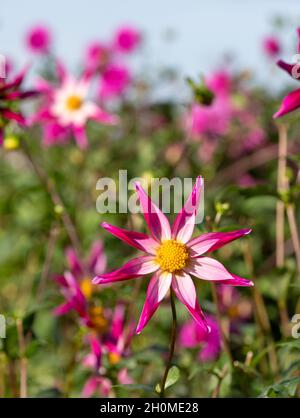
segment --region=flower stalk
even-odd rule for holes
[[[166,368],[163,377],[161,385],[160,397],[164,397],[166,383],[169,371],[171,367],[174,354],[175,350],[176,341],[177,333],[177,318],[175,302],[174,294],[172,288],[170,291],[170,299],[172,314],[172,323],[171,338],[170,347]]]

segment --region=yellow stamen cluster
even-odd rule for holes
[[[82,100],[79,96],[73,95],[72,95],[68,97],[66,101],[66,105],[67,109],[71,111],[75,111],[79,109],[82,105],[83,101]]]
[[[95,306],[94,307],[90,307],[89,311],[89,315],[93,326],[98,332],[102,332],[106,331],[108,324],[108,322],[104,315],[103,307]]]
[[[171,273],[177,272],[181,270],[186,266],[188,262],[189,256],[187,248],[184,244],[172,239],[163,242],[158,249],[156,255],[156,261],[160,266],[161,270]]]
[[[93,286],[91,280],[91,279],[86,277],[81,281],[80,286],[82,292],[86,299],[90,299],[92,295],[93,290]]]
[[[108,358],[109,356],[109,361],[111,365],[115,365],[118,364],[121,358],[119,354],[117,353],[111,352],[110,354],[109,352]]]

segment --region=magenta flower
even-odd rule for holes
[[[293,91],[286,96],[284,98],[279,109],[273,116],[274,118],[278,118],[299,108],[300,106],[300,89],[298,89]],[[278,66],[287,72],[295,79],[299,81],[300,79],[300,63],[289,64],[281,60],[280,59],[277,63]],[[298,53],[300,53],[300,27],[297,31],[298,35]]]
[[[141,41],[141,33],[137,30],[135,28],[128,26],[126,26],[121,28],[116,32],[114,42],[114,46],[116,50],[125,53],[129,53],[134,51],[139,45]]]
[[[221,351],[221,335],[217,321],[211,316],[207,316],[206,319],[211,331],[210,333],[205,332],[196,322],[191,320],[185,323],[182,327],[180,331],[179,338],[179,343],[182,347],[189,348],[195,348],[201,345],[202,347],[198,355],[199,360],[205,362],[209,361],[214,360],[218,357]]]
[[[262,44],[263,49],[266,54],[267,55],[271,58],[277,57],[280,52],[281,52],[281,48],[280,44],[278,40],[275,36],[269,36],[265,38],[264,37]]]
[[[111,64],[103,71],[100,81],[100,85],[99,92],[100,98],[105,99],[110,98],[116,96],[120,96],[125,90],[129,84],[131,79],[130,74],[127,68],[123,66],[119,65]]]
[[[27,121],[21,112],[17,109],[19,105],[22,101],[37,95],[39,93],[35,90],[22,90],[21,87],[27,72],[27,68],[25,68],[11,81],[6,82],[4,79],[0,79],[0,145],[3,141],[4,135],[4,129],[8,122],[15,122],[22,126],[26,126]]]
[[[203,179],[198,177],[194,187],[185,205],[177,216],[171,229],[168,219],[152,201],[143,189],[139,183],[136,187],[142,210],[151,235],[121,229],[104,222],[102,226],[114,235],[128,244],[147,254],[133,259],[120,268],[110,273],[97,275],[92,282],[98,284],[112,283],[135,278],[140,278],[150,273],[154,273],[148,287],[146,299],[136,331],[138,335],[146,325],[171,287],[178,298],[186,307],[195,320],[206,330],[210,330],[197,299],[196,292],[191,275],[201,279],[236,286],[252,286],[253,282],[230,273],[220,262],[204,255],[242,236],[249,234],[250,229],[246,229],[224,233],[208,233],[192,239],[196,215],[199,203],[201,190],[203,186]]]
[[[46,26],[40,25],[39,25],[30,29],[27,34],[26,37],[25,41],[28,48],[32,53],[39,54],[46,54],[50,51],[51,41],[51,34],[49,30]]]
[[[88,144],[85,128],[90,119],[103,124],[115,124],[117,120],[116,116],[110,114],[101,109],[94,101],[90,100],[88,96],[90,85],[90,78],[84,75],[78,79],[74,78],[66,72],[62,65],[58,64],[58,70],[60,82],[59,86],[54,86],[45,80],[39,80],[37,87],[44,96],[45,100],[40,109],[32,118],[32,123],[40,121],[43,125],[43,139],[45,145],[51,145],[64,142],[72,135],[80,148],[86,148]]]

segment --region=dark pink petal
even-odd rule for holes
[[[94,284],[104,284],[108,283],[121,281],[136,278],[151,273],[157,270],[159,267],[154,261],[152,256],[143,256],[141,257],[135,258],[126,263],[125,265],[120,268],[109,273],[99,275],[94,278],[93,281]]]
[[[184,243],[187,243],[191,237],[193,233],[195,222],[195,220],[199,204],[201,191],[203,190],[203,180],[200,176],[196,178],[196,182],[192,191],[184,206],[177,216],[172,227],[172,237]]]
[[[53,310],[54,315],[59,316],[65,315],[73,309],[73,305],[71,303],[67,302],[65,303],[60,305]]]
[[[74,249],[70,247],[71,248],[67,248],[65,252],[67,260],[67,262],[72,273],[76,278],[79,278],[79,276],[83,275],[83,269],[80,261]]]
[[[195,238],[188,243],[188,247],[189,247],[191,251],[190,253],[191,257],[197,257],[207,252],[210,252],[216,250],[233,241],[243,236],[248,235],[251,231],[251,229],[243,229],[227,232],[214,232],[203,234]]]
[[[154,255],[158,247],[158,243],[152,238],[145,234],[137,232],[125,230],[109,224],[104,222],[100,225],[107,230],[113,235],[117,237],[123,241],[136,248],[147,253]]]
[[[88,141],[86,133],[84,127],[78,126],[73,126],[73,132],[75,140],[78,146],[82,149],[86,149],[88,145]]]
[[[172,274],[164,272],[159,272],[154,275],[150,281],[147,291],[146,300],[136,329],[136,333],[140,334],[143,329],[154,314],[163,298],[164,298],[170,287],[172,279]]]
[[[292,76],[292,71],[295,66],[295,64],[289,64],[281,60],[278,60],[277,63],[278,66],[285,71],[290,75]]]
[[[186,269],[188,273],[201,279],[209,281],[221,282],[224,284],[240,285],[247,286],[251,286],[254,284],[249,280],[241,278],[232,274],[218,261],[214,259],[207,257],[200,257],[192,260]],[[244,284],[238,284],[242,282]]]
[[[8,109],[4,109],[0,111],[4,117],[5,118],[9,120],[13,120],[22,125],[26,125],[26,121],[22,114],[12,111]]]
[[[179,275],[174,275],[172,281],[172,287],[177,297],[186,307],[195,320],[206,332],[211,332],[209,327],[202,311],[200,307],[197,299],[195,287],[193,282],[189,274],[183,272]]]
[[[123,333],[124,329],[124,325],[125,309],[123,305],[119,304],[118,304],[115,309],[112,320],[111,325],[111,333],[112,337],[116,340],[118,340]]]
[[[153,237],[159,241],[163,240],[167,240],[171,238],[171,231],[169,222],[167,218],[156,205],[155,205],[139,183],[136,183],[136,188],[140,201],[141,208],[145,218],[147,224],[151,232]]]
[[[278,118],[299,108],[300,106],[300,89],[298,89],[288,94],[283,100],[279,109],[273,116],[273,118]]]

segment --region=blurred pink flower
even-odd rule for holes
[[[229,95],[231,91],[232,83],[232,79],[230,75],[227,71],[221,70],[223,71],[218,71],[214,73],[206,79],[206,84],[209,89],[212,90],[215,95],[225,96],[229,96]]]
[[[230,332],[238,332],[241,325],[250,318],[252,311],[252,304],[249,299],[241,295],[237,289],[222,285],[218,287],[218,292],[221,310],[221,311],[226,317],[229,321],[230,325]]]
[[[274,36],[269,36],[265,38],[264,37],[262,44],[263,49],[266,54],[267,55],[272,58],[277,57],[281,51],[281,47],[278,39]]]
[[[111,380],[106,377],[100,376],[101,375],[97,376],[93,376],[89,378],[86,382],[82,391],[82,396],[86,398],[92,397],[96,392],[102,397],[106,398],[110,396],[112,388],[112,384]]]
[[[293,91],[286,96],[284,98],[279,109],[273,116],[274,118],[278,118],[295,110],[300,107],[300,89],[298,89]],[[300,81],[300,63],[298,62],[293,64],[289,64],[281,60],[277,61],[277,65],[285,71],[289,73],[295,80]],[[298,55],[300,52],[300,28],[297,29],[298,39]]]
[[[70,136],[74,136],[77,143],[80,148],[86,148],[88,144],[85,128],[88,121],[91,120],[104,124],[115,124],[117,121],[117,117],[106,112],[99,107],[94,101],[90,100],[88,96],[90,85],[90,78],[84,73],[78,80],[68,74],[62,65],[58,62],[57,66],[59,78],[59,85],[52,85],[47,81],[42,79],[38,80],[37,87],[40,92],[44,95],[44,101],[41,107],[32,118],[31,123],[40,122],[43,126],[43,137],[45,145],[51,145],[65,142]]]
[[[113,44],[117,51],[119,51],[125,53],[129,53],[134,51],[139,45],[141,41],[141,33],[136,29],[130,26],[124,26],[119,29],[116,33],[114,38],[114,42]]]
[[[103,318],[103,310],[99,307],[89,307],[89,300],[92,296],[93,288],[91,281],[91,277],[104,271],[106,266],[106,259],[101,242],[97,241],[92,245],[89,258],[86,263],[86,268],[84,268],[75,251],[71,248],[67,249],[66,254],[69,270],[62,275],[58,275],[54,276],[54,280],[60,285],[62,295],[64,296],[65,302],[54,309],[54,314],[59,316],[67,314],[72,310],[76,311],[84,325],[92,328],[101,329],[105,327],[106,323],[105,318]]]
[[[211,332],[209,333],[204,332],[203,328],[198,325],[195,321],[189,321],[184,324],[181,329],[179,335],[179,342],[180,346],[187,348],[195,348],[201,345],[202,347],[198,354],[199,360],[204,362],[214,360],[218,357],[221,351],[221,334],[217,323],[213,316],[207,315],[206,319],[209,326],[210,326]]]
[[[151,232],[151,236],[118,228],[107,223],[102,223],[103,227],[111,233],[128,244],[146,253],[146,255],[132,259],[120,268],[110,273],[97,275],[92,282],[98,284],[113,283],[135,278],[140,278],[150,273],[154,273],[148,287],[146,299],[136,331],[139,334],[147,324],[168,292],[171,287],[177,297],[186,307],[197,323],[203,328],[205,332],[210,330],[197,299],[195,287],[192,280],[191,275],[201,279],[236,286],[252,286],[253,282],[232,274],[217,260],[204,256],[205,253],[212,251],[234,240],[250,233],[251,229],[246,229],[223,233],[219,232],[204,234],[196,238],[192,239],[196,215],[203,190],[203,179],[198,177],[194,187],[182,210],[177,216],[171,229],[168,219],[152,201],[138,182],[136,188],[142,210],[147,224]]]
[[[109,63],[112,52],[109,47],[100,42],[96,41],[88,45],[87,49],[86,50],[85,61],[87,70],[90,71],[94,72],[98,71],[102,69]]]
[[[49,30],[46,26],[41,25],[37,25],[37,26],[32,27],[28,32],[26,36],[26,44],[29,50],[34,53],[37,54],[46,54],[50,51],[51,43],[51,34]]]
[[[187,130],[193,138],[198,138],[202,135],[223,135],[227,133],[229,127],[231,115],[231,106],[230,102],[227,98],[219,97],[215,97],[212,104],[208,106],[200,104],[193,104],[186,116],[185,122]]]
[[[103,72],[100,81],[99,95],[103,99],[109,98],[123,94],[123,93],[128,86],[130,82],[131,77],[129,71],[126,67],[120,65],[110,64]]]

